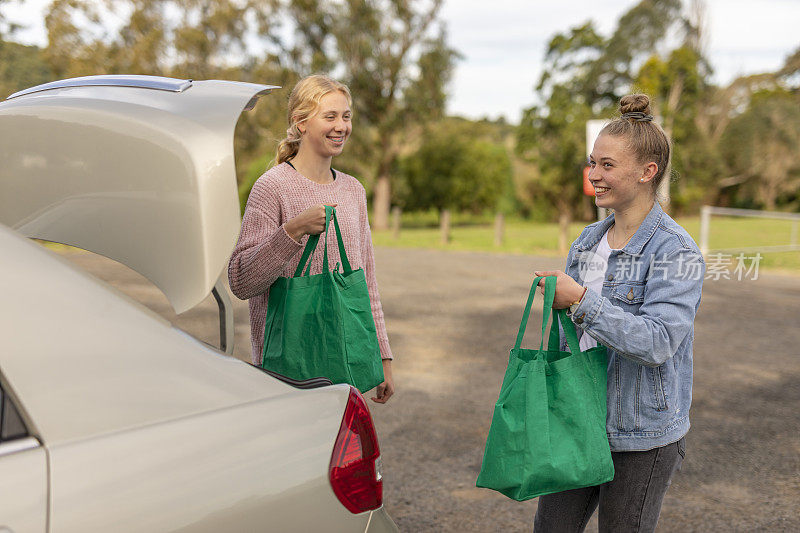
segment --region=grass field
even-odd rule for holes
[[[558,257],[558,229],[556,223],[533,222],[520,219],[507,219],[505,225],[505,236],[503,245],[498,247],[493,244],[494,236],[493,221],[491,217],[465,214],[457,214],[452,217],[451,240],[448,245],[442,245],[437,213],[403,213],[402,226],[399,239],[394,239],[391,231],[373,231],[373,243],[377,246],[397,248],[416,248],[461,251],[480,251],[519,254],[526,254]],[[712,216],[708,242],[712,253],[716,249],[729,249],[739,247],[749,247],[788,245],[792,237],[792,221],[781,220]],[[800,275],[800,251],[763,253],[758,269]],[[699,244],[700,217],[684,217],[676,219]],[[569,243],[575,239],[584,227],[583,222],[570,225]],[[41,242],[47,247],[59,250],[65,250],[71,247],[58,244]],[[794,230],[796,241],[800,241],[800,227]],[[744,257],[752,258],[756,251],[747,251]],[[752,259],[748,259],[746,263],[750,265]]]
[[[454,216],[450,244],[442,244],[435,213],[403,214],[402,227],[399,239],[394,239],[391,231],[373,232],[373,243],[378,246],[470,251],[481,251],[552,256],[558,256],[558,229],[555,223],[534,222],[517,219],[506,219],[504,244],[498,247],[493,244],[494,232],[491,218],[465,215]],[[709,236],[709,246],[711,250],[741,247],[753,247],[779,245],[789,245],[792,233],[793,221],[712,216]],[[800,251],[763,253],[759,269],[800,274]],[[677,220],[699,244],[700,217],[685,217]],[[578,236],[585,224],[571,224],[570,229],[570,242]],[[755,256],[756,251],[747,251],[745,257]]]

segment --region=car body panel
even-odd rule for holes
[[[165,421],[279,395],[297,394],[297,390],[265,375],[248,364],[227,356],[178,330],[149,310],[35,243],[16,235],[7,228],[0,226],[0,244],[4,257],[0,264],[0,277],[4,282],[4,305],[0,307],[0,330],[5,344],[0,353],[0,368],[44,441],[53,444]]]
[[[47,529],[47,516],[48,486],[47,459],[45,449],[37,444],[34,448],[20,449],[20,440],[0,444],[0,517],[0,532],[9,531],[16,533],[45,533]],[[31,438],[25,440],[35,440]]]
[[[178,314],[196,305],[207,296],[224,269],[239,232],[240,218],[233,149],[233,133],[240,114],[256,96],[269,92],[273,86],[211,80],[194,82],[182,92],[132,87],[82,86],[42,90],[0,102],[0,161],[0,221],[23,235],[80,247],[119,261],[145,276],[163,291]]]
[[[384,506],[372,513],[365,533],[399,533],[399,529],[386,511]]]
[[[183,92],[193,86],[194,80],[169,78],[158,76],[128,75],[93,75],[53,81],[18,91],[7,97],[8,100],[33,93],[73,87],[104,86],[145,88],[162,90],[174,92]]]
[[[326,523],[326,531],[363,531],[378,533],[397,531],[384,509],[353,515],[337,500],[328,480],[329,463],[351,387],[342,384],[304,391],[288,386],[243,362],[230,358],[177,330],[155,314],[43,248],[0,226],[0,245],[16,262],[0,261],[0,280],[15,279],[3,289],[8,305],[0,308],[0,322],[10,343],[0,354],[0,367],[5,382],[14,390],[26,419],[35,421],[34,430],[49,453],[51,531],[270,531],[269,524],[281,524],[281,531],[310,531]],[[10,456],[0,457],[0,472],[4,472]],[[35,476],[45,488],[47,476]],[[42,325],[55,326],[42,332]]]
[[[369,513],[351,514],[337,501],[327,478],[332,443],[336,437],[347,397],[338,386],[298,393],[290,402],[282,398],[254,402],[216,412],[83,441],[54,446],[50,449],[53,484],[52,495],[51,529],[60,532],[111,531],[118,533],[145,531],[244,532],[273,530],[270,525],[281,524],[280,531],[314,532],[322,522],[330,524],[326,531],[364,531],[369,519]]]

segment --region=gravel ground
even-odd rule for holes
[[[562,260],[538,257],[378,248],[376,254],[379,282],[393,352],[397,395],[385,406],[371,405],[382,448],[385,485],[385,505],[403,532],[471,532],[530,531],[537,500],[522,503],[474,486],[493,409],[534,269],[562,268]],[[800,342],[800,277],[761,274],[757,281],[706,281],[696,325],[694,398],[686,459],[664,501],[658,532],[757,531],[800,531],[800,359],[796,353]],[[67,258],[103,278],[203,341],[218,343],[216,305],[211,297],[194,309],[176,318],[161,293],[137,274],[110,261],[87,253],[64,253]],[[236,300],[236,357],[249,360],[249,327],[246,303]],[[532,345],[536,334],[532,328],[526,344]],[[597,531],[595,518],[586,531]],[[542,319],[532,315],[531,325]]]

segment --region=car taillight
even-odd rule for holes
[[[368,408],[363,398],[357,390],[351,387],[348,401],[330,462],[329,478],[334,492],[343,505],[352,513],[359,513],[379,508],[382,504],[382,483],[380,469],[380,453],[377,438]]]

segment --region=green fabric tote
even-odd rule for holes
[[[607,353],[605,347],[598,346],[581,353],[573,323],[564,310],[552,310],[556,281],[554,276],[546,277],[541,340],[539,350],[523,349],[521,345],[536,290],[541,277],[536,277],[531,288],[514,348],[510,352],[509,362],[494,411],[477,486],[492,489],[521,502],[545,494],[601,484],[614,478],[614,470],[606,430]],[[570,352],[560,352],[558,320],[562,326]],[[543,349],[545,330],[552,313],[553,319],[547,350]]]
[[[323,273],[309,276],[311,264],[310,257],[320,239],[319,235],[310,235],[293,278],[279,277],[270,287],[265,328],[262,367],[294,379],[302,380],[317,377],[326,377],[334,383],[349,383],[364,392],[382,383],[384,379],[382,363],[364,270],[353,270],[348,260],[335,211],[332,207],[326,206],[326,223],[324,233]],[[338,264],[330,271],[328,261],[327,238],[331,217],[335,229],[343,272],[338,271]]]

